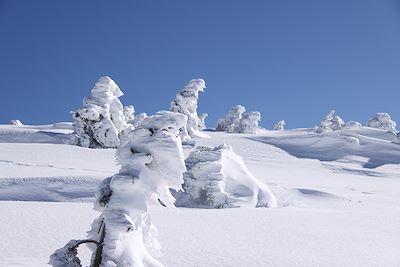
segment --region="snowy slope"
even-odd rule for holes
[[[278,198],[278,207],[273,209],[253,208],[220,209],[216,210],[179,208],[175,210],[153,207],[151,217],[158,229],[166,266],[396,266],[400,266],[400,193],[400,146],[394,136],[389,133],[369,128],[363,128],[357,131],[341,131],[317,135],[310,129],[300,129],[281,132],[273,131],[255,135],[231,134],[219,132],[207,132],[212,138],[194,140],[199,144],[215,146],[224,143],[231,145],[236,153],[241,156],[254,176],[269,186]],[[92,199],[96,184],[102,179],[118,171],[114,158],[114,150],[95,150],[60,144],[70,132],[59,129],[62,139],[44,144],[30,137],[22,144],[4,133],[14,131],[15,126],[0,126],[0,200],[8,200],[0,202],[0,238],[8,242],[0,242],[0,266],[45,266],[51,253],[71,239],[84,237],[93,219],[98,216],[90,203],[82,203]],[[28,131],[52,131],[50,126],[44,130],[39,127]],[[185,155],[189,154],[191,147],[185,145]],[[83,258],[88,258],[87,251],[82,251]],[[29,200],[29,202],[19,202],[15,200]]]

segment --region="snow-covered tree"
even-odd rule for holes
[[[201,146],[196,148],[189,156],[186,161],[187,172],[184,175],[183,191],[176,192],[178,206],[209,208],[223,208],[244,206],[261,207],[275,207],[277,203],[275,197],[266,185],[257,180],[246,167],[241,157],[233,152],[232,147],[224,144],[216,147]]]
[[[384,130],[388,131],[397,132],[396,127],[396,122],[392,120],[389,114],[381,112],[382,113],[376,113],[376,115],[368,121],[367,126],[370,127]]]
[[[255,134],[259,132],[261,128],[260,129],[259,123],[261,119],[261,115],[260,112],[256,111],[254,112],[247,112],[243,114],[238,126],[237,130],[239,133],[250,134]]]
[[[329,132],[339,130],[346,124],[344,122],[339,116],[335,115],[335,110],[331,110],[324,118],[321,122],[319,126],[316,131],[320,133]]]
[[[261,118],[261,114],[257,111],[253,112],[244,112],[246,111],[245,107],[241,105],[237,105],[232,108],[225,117],[219,120],[217,124],[216,131],[224,131],[232,133],[242,133],[253,134],[258,133],[260,129],[259,124]]]
[[[217,123],[216,131],[224,131],[234,133],[232,132],[237,132],[237,129],[243,114],[246,110],[244,106],[240,105],[239,105],[232,107],[230,111],[226,114],[225,118],[219,119]]]
[[[205,128],[204,122],[197,114],[197,104],[199,96],[199,92],[204,92],[204,88],[206,88],[204,79],[193,79],[177,94],[175,100],[171,102],[171,106],[170,111],[181,113],[188,117],[187,124],[181,130],[181,136],[183,140],[187,140],[191,137],[210,137],[201,131],[201,130]]]
[[[23,126],[22,122],[19,120],[10,120],[9,124],[12,125],[19,126]]]
[[[169,189],[179,190],[183,181],[183,174],[186,170],[181,142],[178,131],[187,123],[187,117],[179,113],[164,111],[147,118],[142,122],[141,127],[128,133],[121,138],[121,144],[116,153],[118,162],[121,166],[120,172],[104,180],[96,192],[95,209],[102,213],[93,223],[89,235],[89,240],[103,241],[102,245],[101,266],[105,267],[118,266],[150,266],[154,267],[163,266],[155,257],[160,246],[156,238],[157,232],[150,219],[149,210],[149,203],[161,203],[167,206],[173,206],[175,200]],[[103,239],[99,233],[100,229],[105,229]],[[69,251],[68,248],[57,252]]]
[[[114,148],[118,146],[120,142],[119,137],[123,131],[132,129],[131,125],[127,123],[122,104],[118,98],[122,96],[123,94],[117,84],[108,76],[104,76],[99,79],[92,90],[90,95],[83,100],[83,107],[73,112],[74,118],[74,124],[75,134],[78,136],[80,145],[85,147],[98,148]]]
[[[284,131],[285,122],[284,120],[280,120],[280,122],[279,120],[275,126],[274,125],[274,130],[279,131]]]

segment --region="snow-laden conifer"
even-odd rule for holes
[[[381,113],[376,113],[376,114],[373,118],[369,119],[367,125],[368,127],[380,129],[397,133],[396,126],[396,122],[392,120],[389,114],[388,113],[380,112]]]
[[[284,120],[280,120],[280,122],[279,120],[275,126],[274,125],[274,130],[279,131],[284,131],[285,122]]]
[[[140,128],[132,131],[124,136],[121,140],[121,144],[117,151],[117,159],[121,167],[120,172],[103,181],[96,195],[95,209],[102,212],[98,219],[94,221],[89,235],[90,239],[99,240],[98,231],[101,224],[105,224],[105,232],[102,255],[102,266],[163,266],[160,262],[154,258],[157,254],[160,247],[156,238],[157,232],[149,217],[149,203],[162,203],[167,206],[174,206],[174,198],[169,191],[171,188],[176,190],[180,189],[183,182],[182,175],[186,170],[184,160],[179,131],[186,123],[187,117],[179,113],[164,111],[144,119]]]
[[[98,148],[114,148],[118,146],[120,142],[119,137],[123,131],[131,129],[131,125],[127,123],[122,104],[118,98],[122,96],[123,94],[117,84],[108,76],[104,76],[99,79],[92,90],[90,95],[83,100],[83,106],[74,112],[74,124],[75,134],[78,136],[80,145],[85,147]]]
[[[210,137],[201,131],[201,130],[205,128],[204,121],[205,117],[203,117],[203,121],[198,115],[197,112],[199,92],[204,92],[204,88],[206,88],[204,79],[193,79],[177,94],[175,100],[171,102],[171,106],[170,111],[177,112],[183,114],[187,116],[187,124],[181,130],[181,136],[184,141],[192,137]]]
[[[335,110],[331,110],[331,111],[327,113],[327,114],[324,118],[320,123],[319,127],[316,130],[316,132],[321,133],[335,131],[340,130],[345,124],[343,120],[339,116],[335,115]]]

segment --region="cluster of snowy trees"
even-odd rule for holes
[[[316,128],[316,132],[323,133],[335,131],[343,129],[350,130],[355,130],[361,128],[362,124],[354,121],[344,122],[343,119],[336,115],[334,110],[331,110],[323,119],[320,123],[320,125]],[[397,134],[396,126],[396,122],[392,120],[389,114],[380,112],[382,113],[377,113],[373,118],[369,119],[366,126],[369,127],[389,131]]]
[[[144,112],[136,116],[134,106],[123,106],[119,99],[123,94],[117,84],[109,77],[101,77],[91,91],[91,95],[84,99],[82,107],[74,112],[74,130],[81,146],[96,148],[112,147],[117,148],[116,155],[121,168],[118,173],[105,179],[97,190],[94,208],[102,214],[93,222],[86,240],[72,240],[50,256],[50,264],[57,266],[80,267],[81,263],[77,255],[77,247],[84,243],[90,243],[93,253],[92,264],[103,266],[164,266],[156,259],[160,246],[156,238],[156,230],[150,219],[149,206],[151,202],[166,206],[173,206],[177,196],[179,206],[214,208],[224,208],[245,206],[262,207],[273,207],[277,205],[275,196],[266,186],[255,178],[246,167],[241,157],[234,153],[232,147],[225,145],[214,147],[196,147],[185,161],[181,141],[196,137],[209,137],[204,133],[206,113],[198,117],[197,108],[199,93],[204,91],[205,83],[204,79],[193,79],[177,94],[175,100],[171,102],[170,111],[162,111],[148,117]],[[260,112],[245,112],[245,107],[237,106],[229,113],[224,121],[224,130],[243,133],[257,133],[259,129]],[[276,129],[283,130],[283,120]]]
[[[235,133],[254,134],[259,133],[261,129],[259,125],[260,119],[261,121],[261,116],[260,112],[256,111],[252,112],[246,112],[245,106],[238,105],[231,108],[231,109],[225,117],[219,120],[217,124],[216,131],[223,131],[231,133]]]
[[[93,255],[92,264],[99,266],[163,266],[158,260],[160,246],[156,238],[157,232],[150,219],[149,206],[152,202],[165,206],[174,206],[175,200],[178,206],[208,208],[227,208],[247,206],[254,207],[277,207],[275,195],[247,169],[242,158],[234,152],[232,147],[225,144],[214,147],[204,146],[196,146],[185,160],[181,141],[186,141],[193,137],[208,138],[208,134],[204,134],[206,113],[199,116],[197,112],[199,93],[204,92],[205,84],[204,79],[192,79],[181,89],[171,103],[169,111],[161,111],[149,117],[145,112],[135,116],[134,106],[123,106],[119,99],[123,94],[117,84],[108,76],[99,78],[90,95],[83,100],[83,106],[74,112],[74,131],[81,146],[93,148],[118,148],[116,152],[117,160],[121,167],[118,173],[105,179],[97,190],[94,208],[101,213],[94,221],[88,234],[88,240],[72,240],[50,256],[50,264],[57,266],[78,267],[82,265],[77,255],[77,247],[84,243],[92,244]],[[232,133],[256,134],[260,132],[260,112],[246,112],[245,106],[237,105],[231,109],[225,118],[219,120],[216,130]],[[325,116],[315,131],[319,133],[331,132],[343,129],[354,129],[362,127],[360,123],[352,121],[346,123],[332,110]],[[370,120],[366,126],[396,132],[396,124],[387,113],[378,113]],[[286,121],[282,120],[275,125],[274,130],[283,132]],[[13,125],[21,125],[16,120]]]

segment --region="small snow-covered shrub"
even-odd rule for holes
[[[343,127],[342,127],[343,129],[352,130],[356,130],[361,128],[362,126],[362,124],[358,122],[354,121],[348,121],[348,123],[347,121]]]
[[[74,118],[74,133],[78,136],[80,145],[85,147],[98,148],[114,148],[118,146],[120,142],[120,136],[123,131],[132,129],[132,125],[127,123],[122,104],[118,98],[122,96],[123,94],[117,84],[108,76],[104,76],[99,79],[92,90],[90,95],[83,100],[83,107],[73,112]]]
[[[175,100],[171,102],[170,111],[180,113],[188,116],[187,123],[181,130],[181,136],[184,141],[193,137],[210,137],[200,131],[205,128],[204,121],[206,115],[202,115],[201,119],[197,114],[197,104],[199,96],[199,92],[204,92],[204,88],[206,88],[204,79],[193,79],[177,94]]]
[[[277,121],[279,122],[274,126],[274,130],[279,131],[284,131],[285,121],[283,120],[279,120],[281,121]]]
[[[232,133],[241,133],[254,134],[259,132],[260,128],[259,123],[261,119],[261,115],[259,111],[251,112],[244,112],[246,111],[245,107],[241,105],[237,105],[232,108],[225,117],[219,120],[217,124],[216,131],[224,131]]]
[[[19,120],[10,120],[9,124],[12,125],[19,126],[23,126],[22,122]]]
[[[180,189],[183,182],[182,175],[185,171],[184,158],[179,131],[186,123],[187,118],[183,114],[164,111],[144,119],[140,128],[132,131],[121,138],[121,144],[116,153],[118,162],[121,166],[120,172],[104,180],[99,187],[96,196],[95,209],[103,213],[93,223],[89,235],[90,239],[99,240],[98,231],[102,221],[105,225],[105,234],[102,255],[102,266],[164,266],[153,257],[157,255],[160,246],[156,238],[157,232],[151,221],[148,209],[149,203],[159,203],[159,201],[168,206],[173,206],[174,198],[169,191],[171,188],[176,190]]]
[[[367,126],[368,127],[380,129],[388,131],[397,132],[396,127],[396,122],[392,120],[389,114],[381,112],[382,113],[376,113],[376,115],[368,121]]]
[[[335,115],[335,110],[331,110],[324,118],[321,122],[319,126],[316,130],[316,132],[321,133],[334,131],[339,130],[346,124],[344,122],[339,116]]]
[[[223,208],[244,206],[261,207],[276,207],[276,199],[268,187],[257,180],[246,167],[241,157],[234,153],[231,146],[222,145],[215,147],[201,146],[196,148],[189,156],[186,161],[187,172],[184,175],[183,191],[176,192],[178,206],[208,208]]]

